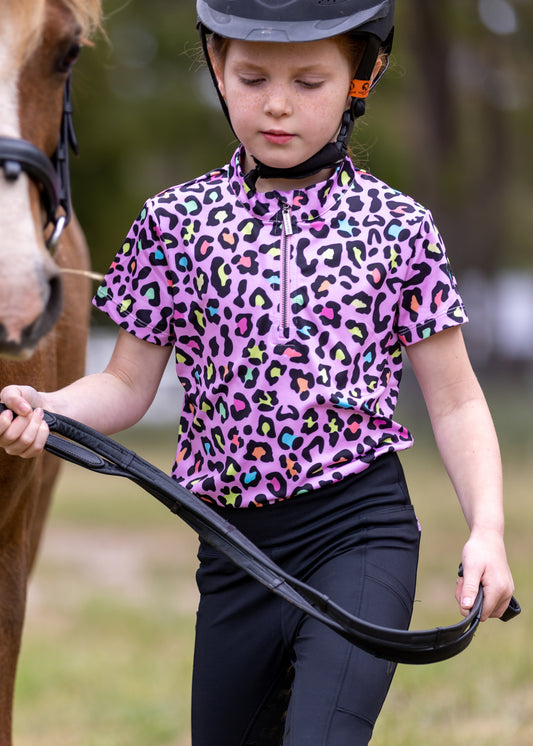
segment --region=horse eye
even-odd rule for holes
[[[66,53],[62,55],[58,62],[58,71],[64,73],[68,73],[76,62],[80,55],[82,47],[82,44],[79,42],[73,42],[68,49]]]

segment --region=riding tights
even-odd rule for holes
[[[201,541],[197,579],[200,592],[193,675],[192,746],[366,746],[392,680],[394,665],[364,652],[263,587],[209,545]],[[420,533],[397,455],[390,454],[378,458],[366,471],[325,488],[259,509],[217,509],[285,570],[318,589],[353,614],[379,625],[405,629],[409,625],[413,604]]]

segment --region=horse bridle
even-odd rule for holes
[[[64,229],[71,219],[71,196],[69,158],[69,148],[78,155],[78,147],[72,118],[71,85],[71,75],[65,82],[63,97],[63,109],[57,149],[51,158],[33,144],[24,139],[4,136],[0,137],[0,166],[3,170],[5,179],[9,181],[16,181],[22,172],[26,173],[39,188],[46,219],[45,229],[49,224],[53,226],[52,232],[46,243],[49,250],[54,250]]]

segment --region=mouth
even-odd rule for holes
[[[273,130],[268,131],[263,131],[262,134],[265,139],[269,142],[273,144],[281,145],[286,144],[292,140],[296,136],[285,131]]]

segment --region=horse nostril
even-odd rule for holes
[[[63,283],[60,275],[54,275],[49,279],[50,293],[45,313],[54,316],[55,320],[58,319],[62,310],[63,298]]]
[[[21,333],[15,338],[10,330],[4,323],[0,323],[0,356],[8,358],[25,359],[29,357],[42,338],[52,329],[61,314],[63,294],[61,276],[54,275],[48,279],[46,287],[47,291],[46,304],[41,314],[33,321],[22,329]]]
[[[61,313],[63,301],[62,281],[59,275],[55,275],[49,278],[48,283],[49,292],[47,302],[43,312],[39,317],[22,331],[21,346],[34,348],[43,336],[50,331],[58,320]]]

